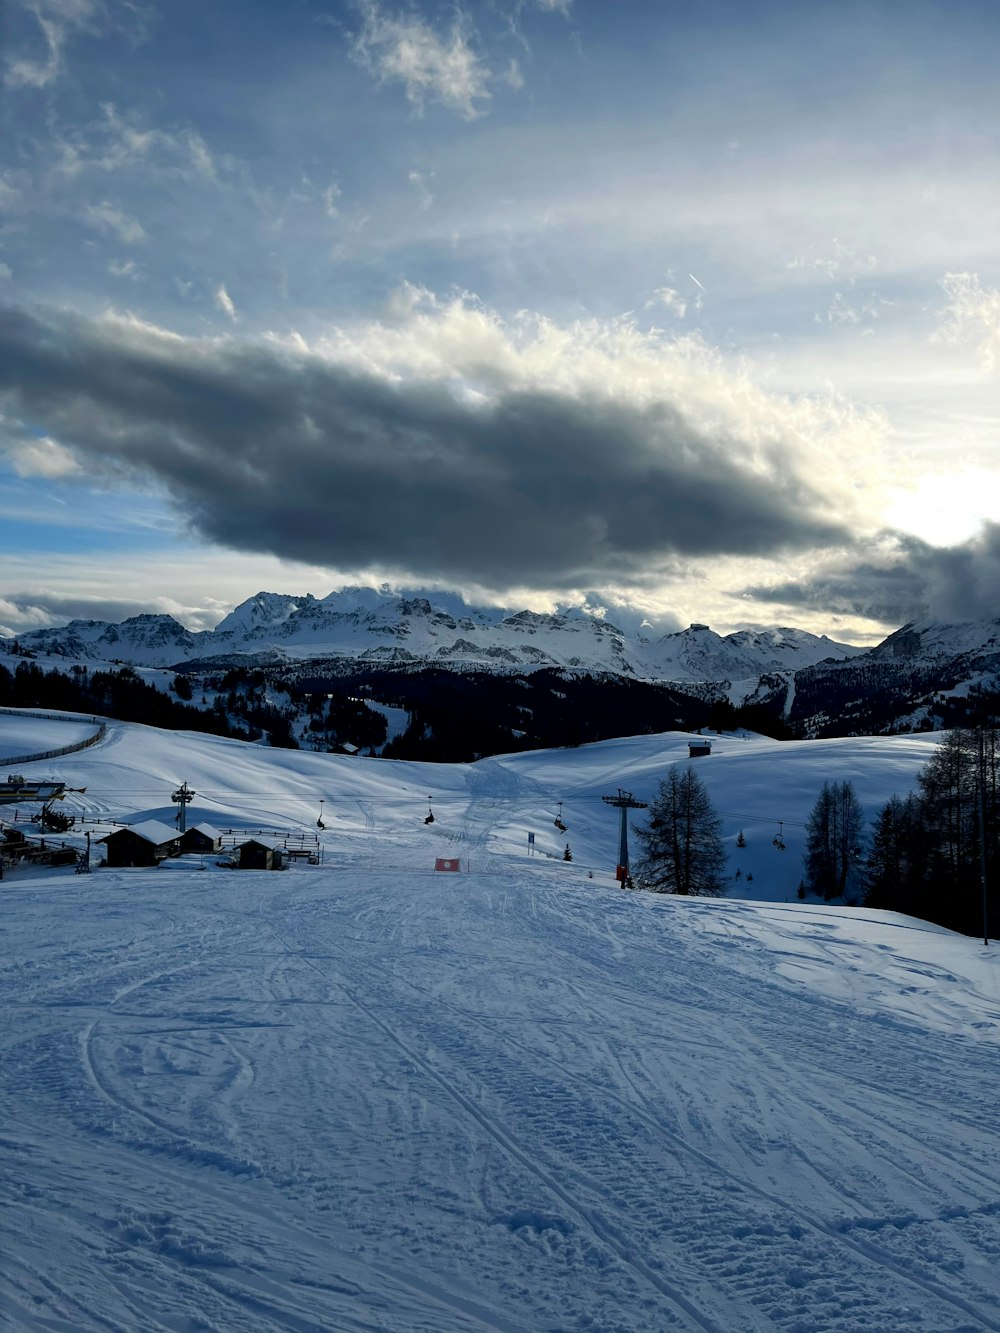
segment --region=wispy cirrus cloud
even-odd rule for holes
[[[145,275],[142,267],[133,260],[122,261],[112,260],[108,266],[108,272],[114,277],[135,282],[142,281]]]
[[[229,318],[232,322],[236,322],[237,318],[236,308],[224,284],[220,284],[216,290],[215,295],[215,303],[217,308]]]
[[[12,51],[5,61],[4,83],[11,88],[43,88],[55,81],[62,72],[64,61],[64,48],[69,37],[74,31],[88,26],[95,17],[99,8],[97,0],[20,0],[20,7],[32,15],[37,26],[35,49],[29,53]]]
[[[1000,288],[988,288],[983,286],[977,274],[965,273],[947,273],[940,283],[948,300],[943,312],[944,320],[936,335],[939,341],[956,344],[973,344],[981,366],[985,371],[993,371],[1000,367]]]
[[[140,168],[144,174],[180,178],[193,183],[200,181],[219,183],[224,174],[233,174],[234,164],[228,156],[217,157],[201,134],[190,125],[179,124],[169,128],[149,124],[138,112],[122,113],[114,103],[106,102],[100,106],[100,115],[69,130],[58,140],[52,174],[70,180],[89,174],[117,174]]]
[[[84,211],[84,218],[88,225],[104,234],[113,235],[126,245],[140,244],[148,239],[146,231],[138,219],[108,201],[103,201],[98,204],[88,205]]]
[[[373,0],[362,0],[363,27],[354,40],[355,57],[381,81],[402,83],[409,102],[420,112],[428,102],[435,102],[457,111],[470,120],[481,114],[492,96],[489,87],[491,76],[489,68],[474,48],[474,36],[470,23],[458,12],[447,35],[442,36],[418,14],[389,15]]]

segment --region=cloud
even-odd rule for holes
[[[215,293],[214,301],[218,309],[228,316],[231,321],[235,322],[237,318],[237,313],[233,302],[224,284],[220,284]]]
[[[88,26],[97,11],[97,4],[92,0],[22,0],[22,7],[35,18],[43,49],[41,55],[27,56],[8,56],[4,79],[8,87],[44,88],[59,76],[63,68],[63,51],[67,38],[72,31]]]
[[[340,214],[339,200],[342,194],[342,189],[336,182],[332,182],[322,191],[322,196],[324,211],[327,217],[332,220],[337,219]]]
[[[39,438],[21,438],[6,445],[0,436],[0,450],[7,455],[15,473],[21,477],[40,477],[52,479],[71,475],[80,471],[79,464],[70,451],[52,438],[46,436]]]
[[[924,616],[947,621],[961,621],[994,618],[1000,614],[997,591],[1000,586],[1000,524],[987,522],[978,536],[964,543],[947,547],[934,546],[907,534],[887,533],[864,545],[861,551],[843,555],[799,579],[745,589],[743,597],[828,613],[861,615],[880,622],[900,624]]]
[[[129,617],[147,613],[172,615],[181,619],[185,609],[171,598],[154,598],[139,600],[125,598],[73,596],[51,591],[12,592],[0,597],[0,616],[7,624],[8,633],[16,634],[27,630],[64,624],[73,619],[96,620],[118,623]],[[188,623],[189,618],[185,616],[182,623]]]
[[[88,205],[84,211],[85,219],[90,226],[106,234],[116,235],[124,244],[133,245],[147,240],[147,234],[139,221],[105,200],[97,205]]]
[[[845,279],[852,284],[859,275],[870,274],[879,267],[876,255],[861,253],[834,237],[828,245],[812,244],[805,253],[797,255],[786,264],[789,270],[806,270],[822,274],[831,281]]]
[[[814,322],[835,325],[852,325],[857,326],[869,323],[878,318],[882,309],[890,304],[873,292],[858,301],[849,301],[842,292],[836,292],[825,315],[817,315]],[[866,328],[865,333],[872,332]]]
[[[187,339],[129,320],[7,310],[0,321],[0,392],[11,418],[40,423],[95,471],[104,468],[156,481],[196,533],[232,549],[264,552],[317,565],[406,571],[413,578],[571,588],[641,584],[680,556],[757,555],[843,543],[849,537],[843,521],[801,472],[795,435],[774,411],[770,422],[743,420],[721,399],[708,417],[696,404],[694,376],[684,392],[623,392],[595,377],[571,394],[561,387],[570,370],[550,359],[540,385],[512,369],[492,383],[405,377],[277,344]]]
[[[10,173],[2,173],[0,177],[0,210],[8,210],[22,198],[22,191],[10,181]]]
[[[441,37],[416,14],[394,17],[386,15],[374,0],[362,0],[363,27],[355,42],[354,52],[357,59],[382,82],[401,82],[412,105],[420,111],[429,100],[459,111],[467,120],[482,114],[478,104],[490,101],[490,73],[471,46],[469,26],[459,13],[447,38]]]
[[[948,299],[943,315],[944,321],[937,333],[938,341],[955,344],[974,343],[980,363],[985,371],[992,372],[1000,366],[1000,289],[983,287],[977,275],[968,273],[947,273],[941,283]]]
[[[54,170],[56,176],[73,179],[86,172],[119,173],[140,167],[147,177],[179,178],[190,184],[205,182],[219,185],[222,171],[233,173],[236,163],[226,155],[219,161],[200,134],[189,126],[170,129],[149,126],[141,123],[138,113],[121,114],[113,102],[101,103],[99,118],[75,128],[71,135],[57,141],[58,157]]]
[[[144,276],[143,268],[133,260],[123,261],[112,260],[108,266],[108,272],[115,277],[127,279],[134,282],[142,281]]]
[[[434,198],[428,184],[428,175],[416,170],[411,170],[408,174],[408,181],[415,191],[419,201],[418,207],[423,211],[433,206]],[[434,173],[429,173],[431,180]]]
[[[687,298],[674,288],[666,286],[654,290],[652,298],[645,305],[646,310],[657,304],[661,304],[673,315],[680,319],[684,319],[689,310],[698,313],[703,309],[704,300],[703,295],[704,289],[699,290],[692,299]],[[702,288],[700,282],[697,287]]]

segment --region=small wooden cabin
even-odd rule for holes
[[[689,747],[689,758],[707,756],[711,755],[712,749],[712,744],[710,739],[701,737],[688,741]]]
[[[156,866],[163,860],[180,854],[180,834],[159,821],[148,820],[141,823],[117,830],[98,841],[105,843],[107,850],[107,866],[112,867],[143,867]]]
[[[242,870],[254,869],[261,870],[279,870],[283,868],[283,851],[282,844],[276,840],[262,836],[258,836],[243,843],[236,849],[239,854],[238,868]]]
[[[186,830],[181,836],[180,845],[182,852],[205,853],[216,853],[220,851],[222,843],[222,834],[213,826],[204,822]]]

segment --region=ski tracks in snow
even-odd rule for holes
[[[86,888],[87,916],[28,906],[48,952],[3,974],[22,1023],[3,1038],[3,1118],[12,1148],[11,1200],[23,1225],[0,1301],[25,1328],[239,1327],[250,1333],[337,1328],[349,1333],[664,1333],[971,1333],[1000,1327],[1000,1190],[991,1046],[940,1037],[811,991],[767,969],[768,953],[721,910],[707,936],[702,907],[603,891],[539,867],[500,879],[488,876],[168,876],[125,905],[117,879],[97,875]],[[66,1276],[46,1293],[44,1255],[53,1235],[64,1237]],[[473,840],[488,821],[494,774],[470,823]],[[834,964],[839,948],[819,931],[816,952]],[[60,1144],[66,1163],[48,1165]]]
[[[877,1327],[887,1297],[906,1315],[908,1329],[991,1328],[988,1292],[985,1307],[949,1284],[925,1275],[925,1260],[877,1242],[878,1222],[858,1213],[859,1202],[837,1172],[835,1147],[812,1162],[787,1122],[800,1110],[813,1121],[807,1128],[836,1138],[840,1116],[833,1079],[820,1097],[804,1091],[787,1065],[770,1073],[765,1044],[749,1054],[762,1065],[732,1090],[750,1108],[735,1132],[720,1134],[711,1114],[712,1088],[694,1078],[691,1058],[685,1062],[685,1085],[668,1088],[647,1077],[651,1089],[644,1093],[616,1049],[620,1022],[607,1021],[620,996],[594,985],[591,976],[572,988],[595,1033],[605,1031],[576,1069],[572,1061],[574,1024],[567,1016],[548,1027],[563,1039],[546,1041],[544,1053],[511,1035],[517,1027],[480,1019],[464,1004],[442,1022],[442,995],[435,994],[436,1025],[429,1027],[420,1016],[428,1010],[405,996],[419,986],[410,970],[395,979],[365,963],[366,1003],[344,979],[345,954],[335,948],[340,986],[381,1031],[515,1162],[531,1171],[548,1200],[550,1214],[525,1211],[513,1229],[538,1236],[564,1229],[587,1232],[663,1299],[659,1325],[698,1328],[801,1329],[803,1301],[809,1302],[810,1328]],[[702,1062],[731,1058],[736,1066],[747,1057],[711,1031],[692,1038],[690,1025],[680,1045]],[[870,1152],[897,1181],[908,1173],[893,1162],[903,1146],[896,1136],[874,1134]],[[782,1174],[799,1158],[792,1196],[804,1181],[832,1215],[782,1197]],[[533,891],[525,889],[521,900],[539,932]],[[642,993],[628,997],[625,1012],[629,1023],[642,1004]],[[842,1113],[848,1134],[859,1118],[859,1107]],[[595,1091],[591,1078],[602,1062],[609,1075]],[[943,1183],[912,1178],[925,1193]],[[648,1022],[653,1020],[655,994],[646,996]],[[509,923],[511,893],[506,893],[501,908]],[[551,911],[563,916],[565,904],[551,898]],[[780,1118],[768,1109],[792,1102]],[[400,922],[393,913],[392,934],[399,940]],[[988,1207],[976,1214],[992,1221]]]

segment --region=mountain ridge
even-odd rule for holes
[[[718,680],[741,680],[776,671],[792,671],[826,660],[845,661],[865,650],[787,626],[759,631],[742,630],[723,636],[701,624],[653,638],[628,633],[606,619],[576,609],[553,613],[463,606],[459,615],[422,597],[408,597],[377,590],[347,588],[323,598],[259,592],[236,607],[213,630],[191,631],[170,615],[141,614],[118,622],[76,619],[63,626],[34,630],[16,636],[21,648],[84,661],[123,661],[135,666],[178,667],[196,660],[201,664],[238,654],[294,663],[321,658],[360,662],[393,660],[418,664],[527,671],[547,666],[612,673],[639,680],[701,683]]]

